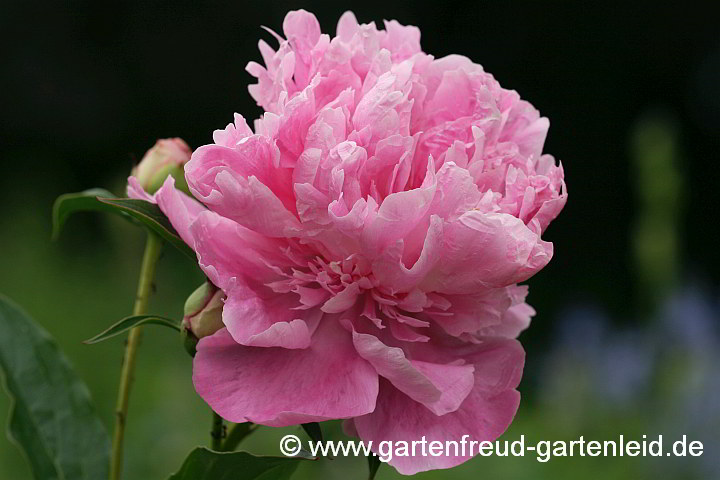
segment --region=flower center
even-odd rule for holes
[[[443,315],[448,306],[446,300],[438,295],[424,293],[418,289],[405,293],[391,292],[381,286],[373,274],[370,262],[361,255],[353,255],[343,260],[329,262],[318,256],[308,262],[306,266],[298,266],[283,272],[284,279],[267,284],[276,293],[296,293],[299,297],[299,304],[295,309],[304,310],[319,307],[323,312],[331,314],[341,314],[355,308],[353,318],[363,317],[371,322],[379,329],[390,327],[393,336],[412,341],[425,341],[429,338],[419,333],[416,329],[424,329],[431,324],[423,318],[422,312]]]

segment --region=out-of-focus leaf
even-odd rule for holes
[[[53,238],[57,237],[65,222],[70,215],[79,211],[103,211],[119,215],[150,230],[175,247],[196,262],[196,255],[188,245],[184,243],[158,206],[144,200],[124,198],[113,198],[109,192],[101,189],[91,189],[83,192],[61,195],[55,202],[53,209]]]
[[[149,324],[159,325],[169,327],[178,332],[181,332],[180,323],[174,320],[168,318],[152,315],[137,315],[124,318],[97,335],[83,342],[86,344],[95,344],[118,335],[131,329],[137,326]]]
[[[3,373],[5,389],[13,400],[8,431],[8,435],[26,455],[35,479],[41,480],[94,480],[107,478],[110,444],[108,435],[95,412],[86,386],[77,376],[48,333],[39,326],[22,310],[10,300],[0,294],[0,369]]]
[[[236,480],[240,479],[247,480],[284,480],[289,479],[299,463],[307,460],[301,457],[283,457],[255,456],[246,452],[215,452],[203,447],[198,447],[187,457],[179,471],[170,477],[169,480]]]
[[[52,216],[53,228],[52,235],[53,239],[57,238],[64,224],[71,214],[77,211],[101,211],[112,212],[112,207],[98,201],[98,197],[104,197],[111,198],[115,195],[106,190],[98,188],[94,188],[82,192],[65,194],[58,197],[53,206],[53,212]]]

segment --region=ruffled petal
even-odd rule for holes
[[[366,442],[373,441],[373,451],[380,453],[377,447],[382,441],[392,441],[394,445],[401,441],[410,444],[414,441],[420,442],[424,437],[428,443],[435,441],[453,441],[458,443],[458,451],[451,445],[450,455],[434,456],[422,456],[418,450],[415,456],[394,456],[390,462],[401,474],[410,475],[427,470],[453,467],[471,458],[469,442],[493,441],[505,431],[511,422],[519,406],[520,394],[515,390],[521,375],[524,355],[517,342],[506,340],[494,340],[480,346],[470,355],[475,365],[475,385],[458,410],[438,416],[402,392],[387,381],[382,380],[376,409],[368,415],[354,419],[353,424],[358,436]],[[468,441],[464,455],[460,443],[464,437]],[[476,446],[474,454],[479,453]]]
[[[277,295],[269,295],[264,298],[259,293],[248,286],[238,282],[227,294],[227,299],[223,308],[223,322],[236,342],[246,346],[269,347],[280,347],[288,349],[301,349],[309,347],[311,342],[310,328],[314,327],[320,320],[322,313],[317,310],[303,311],[294,310],[298,305],[297,296],[293,294]],[[309,327],[305,320],[312,322]]]
[[[445,223],[443,231],[442,261],[437,263],[421,285],[426,290],[444,293],[459,294],[473,293],[481,289],[503,287],[527,280],[550,261],[553,251],[551,243],[543,241],[519,219],[510,215],[498,213],[485,213],[478,211],[469,211],[453,222]]]
[[[295,266],[295,262],[284,253],[288,244],[279,239],[269,239],[211,211],[203,211],[190,228],[200,267],[215,285],[227,292],[231,291],[239,277],[247,284],[262,285],[282,278],[277,271],[278,268]]]
[[[379,375],[387,379],[398,389],[414,400],[422,404],[438,416],[457,410],[472,389],[474,367],[470,365],[454,364],[440,364],[408,359],[400,348],[387,346],[373,335],[353,332],[353,342],[360,356],[372,364]]]

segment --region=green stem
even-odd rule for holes
[[[217,451],[222,451],[223,438],[225,436],[223,420],[222,417],[213,411],[212,421],[211,440],[211,446],[212,450]]]
[[[142,333],[142,327],[135,327],[130,331],[127,342],[122,367],[116,409],[115,427],[112,445],[109,480],[120,480],[123,466],[123,442],[131,387],[136,356]],[[160,256],[162,248],[162,239],[152,232],[148,232],[138,284],[136,297],[133,310],[133,315],[140,315],[146,313],[154,277],[156,264]]]
[[[222,451],[227,452],[233,452],[241,442],[241,441],[258,429],[258,425],[248,422],[245,423],[237,424],[230,430],[222,446]]]

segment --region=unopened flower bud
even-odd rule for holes
[[[208,282],[206,282],[193,292],[188,298],[185,304],[184,311],[183,325],[184,329],[190,332],[198,339],[211,335],[223,327],[222,316],[222,312],[225,296],[222,291]]]
[[[160,188],[168,176],[174,177],[176,188],[189,194],[189,190],[184,175],[184,165],[190,160],[192,151],[188,145],[180,138],[159,139],[154,146],[148,150],[138,165],[133,168],[131,175],[135,177],[143,188],[148,194],[153,194]]]

